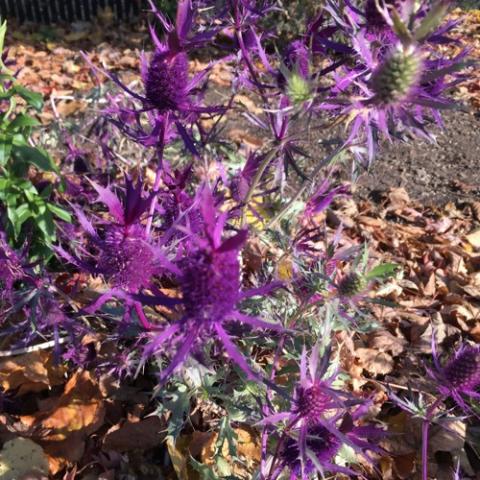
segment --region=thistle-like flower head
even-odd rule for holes
[[[178,111],[185,110],[188,105],[188,58],[186,52],[180,52],[172,54],[156,51],[151,60],[145,78],[145,94],[147,102],[155,108],[161,113],[171,110]]]
[[[386,105],[405,100],[414,90],[417,86],[422,74],[423,66],[421,52],[414,45],[404,46],[400,43],[376,69],[373,73],[370,83],[375,96],[374,101]]]
[[[451,386],[456,389],[473,390],[477,388],[480,384],[480,349],[476,347],[465,346],[457,351],[444,368],[444,374],[446,379]]]
[[[181,365],[192,351],[198,349],[206,339],[217,338],[223,345],[227,354],[252,379],[259,379],[234,343],[229,333],[231,321],[237,321],[252,327],[284,331],[280,325],[266,322],[256,317],[251,317],[238,311],[236,306],[242,299],[266,293],[280,285],[274,284],[246,291],[241,290],[240,252],[247,238],[247,230],[241,230],[223,239],[228,213],[219,212],[215,197],[207,186],[200,190],[195,202],[202,219],[202,231],[192,232],[185,242],[184,255],[178,262],[178,280],[182,296],[183,316],[154,338],[145,348],[144,359],[161,350],[166,351],[177,350],[169,364],[162,372],[160,379],[162,383]],[[185,231],[186,227],[182,226],[180,231]]]
[[[104,228],[103,239],[95,241],[99,249],[98,261],[96,267],[97,272],[103,274],[111,283],[113,287],[119,287],[131,292],[135,292],[148,285],[153,274],[158,270],[159,266],[154,247],[147,237],[145,229],[141,222],[142,218],[154,197],[144,198],[142,194],[143,187],[140,180],[135,187],[130,179],[126,177],[125,182],[126,191],[123,203],[110,190],[95,184],[93,186],[99,195],[99,199],[107,205],[110,213],[113,218],[113,222],[108,222]]]
[[[287,423],[280,437],[279,464],[273,466],[273,478],[278,478],[287,467],[291,473],[291,479],[306,478],[312,473],[325,471],[351,473],[348,469],[337,466],[333,461],[342,444],[350,445],[357,453],[366,455],[364,451],[376,449],[365,438],[369,435],[378,437],[382,431],[372,426],[356,426],[356,422],[365,414],[369,403],[358,399],[342,391],[333,388],[332,384],[336,377],[336,372],[328,378],[323,378],[329,365],[329,352],[322,356],[320,365],[317,345],[308,360],[305,350],[302,355],[300,369],[300,381],[296,387],[290,412],[277,413],[265,418],[262,423],[271,424],[280,421]]]
[[[98,194],[98,199],[108,207],[110,217],[107,221],[93,218],[93,224],[79,208],[74,208],[82,230],[87,236],[89,245],[95,252],[92,259],[88,261],[71,255],[61,248],[56,248],[59,254],[80,268],[94,274],[101,274],[108,280],[112,289],[118,289],[130,293],[137,293],[140,289],[149,285],[153,276],[163,268],[172,269],[170,262],[165,258],[160,248],[148,234],[142,221],[153,199],[152,195],[144,197],[142,181],[138,181],[136,185],[127,177],[125,181],[124,195],[122,200],[110,190],[92,182],[94,188]]]
[[[360,294],[367,287],[367,282],[364,276],[355,272],[350,272],[343,276],[337,285],[337,290],[340,295],[344,297],[353,297]]]
[[[442,367],[440,363],[436,348],[434,339],[432,339],[432,353],[435,370],[428,369],[428,373],[436,380],[439,392],[446,397],[450,397],[465,411],[470,412],[471,410],[466,401],[467,397],[478,399],[480,396],[477,391],[480,386],[480,347],[463,344]]]
[[[446,58],[436,49],[432,48],[436,43],[452,43],[447,34],[456,25],[449,20],[440,26],[442,14],[446,12],[446,1],[440,0],[432,6],[427,1],[418,8],[413,0],[406,0],[402,2],[377,2],[367,4],[367,10],[364,14],[350,4],[343,10],[330,2],[329,8],[333,11],[338,30],[348,39],[347,44],[356,53],[334,73],[335,86],[331,89],[331,98],[318,107],[339,113],[343,117],[350,132],[346,145],[356,144],[351,149],[360,161],[371,162],[375,155],[380,137],[406,141],[414,135],[433,142],[435,138],[428,128],[431,118],[442,127],[440,111],[452,106],[452,101],[445,96],[446,89],[462,80],[462,74],[458,73],[466,66],[465,58],[469,51],[465,50],[452,58]],[[385,28],[378,29],[361,20],[367,14],[376,18],[375,23],[385,21]],[[393,4],[398,15],[393,13]]]

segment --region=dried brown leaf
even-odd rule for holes
[[[369,348],[359,348],[354,352],[358,360],[358,364],[369,373],[373,375],[384,375],[389,373],[393,370],[394,362],[392,356],[385,352],[381,352],[375,349]]]
[[[44,350],[40,350],[22,355],[12,357],[0,363],[0,384],[5,391],[18,389],[18,395],[22,395],[29,392],[36,392],[45,390],[52,387],[63,383],[65,368],[59,365],[55,365],[52,353]]]
[[[102,443],[106,449],[122,452],[138,449],[140,444],[143,450],[148,450],[162,443],[165,438],[165,422],[158,417],[151,416],[137,422],[128,421],[120,425],[114,426],[107,432]]]

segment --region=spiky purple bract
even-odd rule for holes
[[[185,312],[181,318],[166,328],[164,332],[154,336],[146,346],[144,353],[144,359],[160,351],[177,350],[168,366],[161,372],[160,383],[165,382],[176,369],[183,364],[187,357],[205,341],[216,337],[223,345],[228,356],[252,379],[259,379],[234,343],[229,333],[231,321],[238,321],[252,327],[284,331],[279,324],[270,324],[258,318],[245,315],[237,310],[237,305],[241,300],[250,296],[265,293],[278,286],[274,284],[245,292],[241,290],[239,254],[247,238],[247,230],[242,230],[230,236],[226,239],[222,239],[224,226],[227,218],[226,214],[218,211],[214,196],[207,186],[200,190],[196,199],[197,209],[202,217],[202,230],[195,233],[191,232],[191,244],[186,244],[185,256],[178,263],[179,273],[178,278]]]
[[[0,299],[3,297],[10,297],[13,292],[13,286],[15,282],[23,277],[24,273],[21,255],[9,246],[6,240],[6,236],[4,232],[0,232]]]
[[[308,49],[304,42],[299,40],[295,40],[289,44],[285,53],[284,59],[284,63],[288,70],[297,72],[303,79],[308,79],[310,72],[310,63],[309,58],[310,54]]]

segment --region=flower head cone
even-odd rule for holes
[[[399,45],[388,56],[374,72],[371,79],[371,88],[375,96],[373,101],[386,105],[402,101],[408,98],[418,84],[421,77],[423,64],[420,51],[414,45],[406,47]]]
[[[329,470],[334,469],[333,464],[334,458],[340,449],[341,443],[338,438],[321,425],[314,425],[305,432],[305,445],[303,455],[298,440],[290,437],[286,439],[284,445],[279,454],[280,460],[280,467],[282,470],[286,468],[291,472],[290,479],[305,478],[318,471],[317,465],[320,464],[324,470]]]
[[[171,54],[158,51],[154,53],[153,57],[149,65],[145,78],[145,95],[148,103],[162,113],[172,110],[176,111],[185,110],[188,106],[189,102],[188,97],[188,58],[186,52],[180,52]]]
[[[350,400],[345,394],[332,388],[332,383],[336,377],[336,373],[327,378],[324,378],[329,364],[329,354],[323,355],[319,365],[319,359],[318,346],[314,346],[311,355],[308,359],[307,354],[305,350],[303,351],[300,366],[300,378],[298,383],[295,387],[292,403],[291,411],[278,414],[274,414],[265,418],[262,423],[267,424],[275,423],[279,420],[286,421],[288,428],[306,427],[309,425],[317,424],[324,421],[326,412],[344,409]]]
[[[300,104],[310,99],[312,95],[312,88],[310,84],[310,65],[309,52],[305,44],[301,41],[296,40],[290,43],[285,53],[278,75],[278,82],[281,87],[285,89],[286,94],[293,104]]]
[[[462,345],[443,366],[440,364],[436,348],[434,339],[432,339],[432,352],[435,369],[429,370],[429,374],[437,381],[437,387],[439,391],[443,396],[452,398],[465,411],[470,412],[471,408],[467,404],[466,398],[472,398],[479,399],[480,395],[477,391],[480,386],[480,350],[479,346]]]

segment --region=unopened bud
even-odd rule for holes
[[[294,104],[299,104],[304,102],[310,99],[311,95],[311,91],[310,87],[309,82],[298,73],[293,71],[288,78],[287,85],[287,89],[288,95],[291,100]]]
[[[401,46],[390,55],[378,68],[372,76],[371,83],[371,87],[375,95],[375,100],[384,104],[388,104],[400,101],[405,99],[417,84],[421,74],[422,64],[422,60],[417,49],[412,46],[405,47]]]
[[[342,295],[348,297],[354,296],[364,290],[366,286],[366,281],[364,277],[355,273],[349,273],[339,282],[338,287],[338,292]]]

